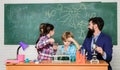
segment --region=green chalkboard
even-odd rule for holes
[[[103,31],[104,32],[112,37],[112,41],[116,46],[117,42],[117,3],[115,2],[105,2],[107,3],[99,2],[82,2],[80,3],[52,3],[34,4],[5,4],[4,7],[4,12],[5,17],[4,22],[5,22],[4,27],[4,44],[6,45],[10,45],[19,44],[20,41],[22,41],[31,45],[34,45],[36,41],[39,36],[39,27],[40,23],[47,22],[53,24],[55,28],[55,33],[53,37],[54,37],[55,41],[59,43],[59,44],[63,44],[61,39],[61,35],[66,31],[71,31],[74,35],[75,39],[81,44],[82,44],[85,37],[88,29],[87,30],[88,22],[89,18],[97,16],[104,18],[105,24]]]

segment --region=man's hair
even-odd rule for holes
[[[64,32],[61,38],[62,38],[63,41],[67,41],[65,40],[70,37],[74,38],[73,34],[71,33],[73,32]]]
[[[100,31],[103,29],[104,24],[104,20],[100,17],[92,17],[94,18],[90,18],[89,21],[90,22],[91,20],[93,24],[97,24],[98,27]]]

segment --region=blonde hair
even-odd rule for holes
[[[61,38],[62,38],[63,41],[65,41],[69,38],[71,37],[74,38],[73,34],[71,33],[73,32],[64,32]]]

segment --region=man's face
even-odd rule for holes
[[[91,20],[88,25],[88,29],[94,30],[93,29],[94,26]]]
[[[94,26],[91,20],[88,25],[88,30],[87,37],[91,37],[93,34],[95,30],[94,31]]]

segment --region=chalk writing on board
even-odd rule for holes
[[[82,41],[83,43],[85,37],[88,30],[87,28],[88,26],[88,19],[92,17],[98,16],[102,17],[105,21],[105,26],[103,30],[103,32],[104,32],[111,36],[113,41],[113,45],[117,43],[117,30],[117,14],[117,4],[115,3],[110,3],[92,2],[83,2],[81,3],[60,3],[36,4],[5,4],[5,28],[4,32],[5,34],[5,44],[17,44],[20,42],[18,41],[23,41],[29,44],[35,44],[36,41],[39,36],[39,27],[40,23],[47,22],[53,24],[55,27],[55,33],[54,38],[58,43],[62,44],[61,37],[61,36],[65,31],[69,31],[73,32],[74,36],[79,43],[82,44]],[[109,18],[108,20],[108,16],[110,16]],[[104,10],[106,11],[103,11]],[[109,29],[110,28],[112,29]]]

